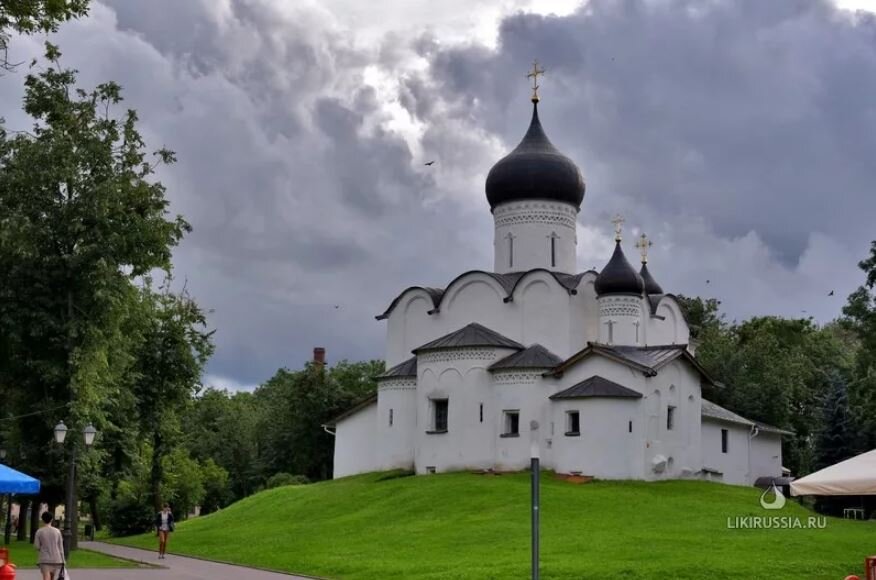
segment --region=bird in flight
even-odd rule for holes
[[[431,161],[427,162],[423,165],[427,166],[430,166],[434,164],[435,162],[435,160],[433,160]]]
[[[334,307],[335,309],[339,309],[340,307],[340,305],[334,305]]]
[[[710,280],[708,278],[706,281],[706,284],[710,284]]]
[[[829,296],[834,296],[835,292],[832,290],[831,290],[828,295]]]

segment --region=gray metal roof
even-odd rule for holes
[[[477,323],[471,323],[465,327],[436,339],[417,348],[412,351],[416,354],[420,352],[430,350],[451,349],[463,347],[483,347],[487,346],[494,347],[510,348],[520,350],[525,349],[523,345]]]
[[[701,413],[702,417],[715,419],[738,424],[745,425],[750,427],[755,425],[754,422],[739,415],[705,399],[702,399],[702,409]]]
[[[512,354],[498,361],[490,366],[488,370],[492,371],[501,370],[526,368],[537,369],[549,369],[553,368],[562,362],[562,359],[552,353],[540,344],[534,344],[523,350]]]
[[[668,345],[641,347],[625,346],[616,346],[600,345],[600,348],[612,351],[627,359],[652,369],[657,370],[682,354],[686,350],[687,344],[681,345]]]
[[[417,357],[415,356],[389,369],[377,377],[377,380],[394,378],[415,377],[417,376]]]
[[[632,398],[642,398],[643,394],[597,375],[591,377],[577,384],[551,396],[551,400],[599,397]]]

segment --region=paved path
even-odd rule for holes
[[[131,548],[98,542],[81,542],[81,547],[106,554],[162,567],[154,568],[96,570],[71,570],[72,580],[308,580],[303,577],[262,571],[248,568],[205,561],[168,554],[166,559],[158,561],[157,552]],[[40,580],[39,572],[34,569],[18,570],[17,578],[21,580]]]

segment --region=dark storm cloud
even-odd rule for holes
[[[524,87],[517,75],[508,74],[535,55],[549,67],[543,84],[542,115],[553,139],[582,163],[589,186],[587,210],[602,215],[616,207],[649,209],[658,220],[673,220],[684,212],[707,219],[719,236],[736,237],[756,230],[787,265],[798,262],[812,232],[827,231],[863,248],[876,207],[872,186],[876,178],[876,99],[876,20],[864,14],[855,20],[824,2],[796,0],[702,2],[698,0],[652,1],[594,0],[572,16],[561,18],[519,14],[502,22],[498,51],[490,52],[476,46],[442,52],[432,59],[433,86],[452,95],[478,95],[477,119],[513,143],[521,131],[506,120],[519,118]]]
[[[211,375],[249,385],[265,380],[279,365],[299,366],[314,345],[328,346],[330,359],[382,357],[384,326],[373,319],[401,289],[412,284],[443,285],[462,270],[491,267],[492,223],[482,188],[487,171],[524,133],[530,114],[525,70],[536,56],[548,67],[539,114],[553,142],[581,165],[589,188],[579,221],[580,267],[602,266],[611,249],[607,218],[618,210],[627,214],[629,230],[644,226],[655,240],[652,268],[665,288],[689,294],[718,295],[733,317],[768,312],[796,315],[802,308],[824,320],[838,314],[841,299],[860,279],[853,265],[871,237],[876,200],[871,185],[876,177],[876,22],[869,17],[850,18],[822,2],[797,0],[595,0],[569,17],[516,15],[503,19],[497,49],[474,44],[446,46],[438,34],[410,26],[363,46],[320,4],[264,0],[114,0],[95,4],[88,20],[67,24],[58,36],[67,63],[80,69],[84,87],[112,78],[125,86],[126,104],[139,110],[148,143],[175,149],[181,162],[160,172],[175,210],[185,215],[196,228],[175,253],[176,274],[211,313],[218,347],[209,369]],[[0,114],[15,124],[22,120],[11,105],[20,99],[20,86],[0,78]],[[24,61],[39,52],[38,39],[20,39],[15,46]],[[837,287],[838,302],[824,302],[827,284]]]

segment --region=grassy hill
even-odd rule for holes
[[[529,474],[486,476],[461,473],[388,479],[386,474],[372,474],[306,486],[278,488],[250,497],[218,513],[181,523],[170,541],[170,551],[244,564],[339,579],[497,579],[526,578],[529,572]],[[759,490],[702,482],[599,482],[577,485],[544,474],[542,492],[542,576],[546,579],[775,579],[839,579],[852,572],[863,573],[863,557],[876,551],[876,523],[828,520],[826,529],[728,529],[728,518],[755,516],[809,517],[813,514],[790,501],[781,512],[768,512],[759,507]],[[150,535],[122,540],[128,545],[155,548],[155,537]]]

